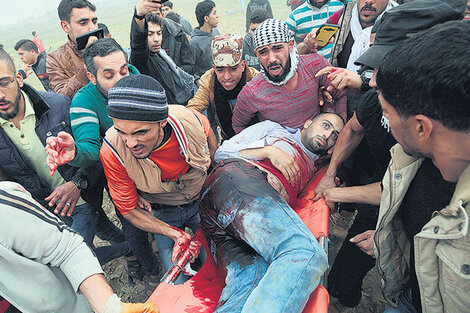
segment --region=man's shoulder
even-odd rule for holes
[[[57,59],[57,58],[62,56],[63,55],[69,55],[71,52],[70,48],[70,44],[68,41],[61,46],[55,50],[48,53],[48,57]]]
[[[244,92],[245,88],[247,90],[249,90],[252,92],[260,88],[275,87],[277,87],[268,83],[262,74],[258,75],[257,75],[254,77],[248,82],[246,84],[242,89],[240,93]]]
[[[319,10],[311,7],[308,2],[306,2],[302,4],[290,13],[294,20],[300,15],[302,15],[308,12],[309,13],[313,12],[311,11]]]
[[[72,100],[71,107],[75,107],[92,108],[98,102],[103,103],[104,106],[105,104],[104,99],[100,102],[101,97],[98,97],[98,91],[95,85],[94,85],[90,82],[79,90],[75,95]]]

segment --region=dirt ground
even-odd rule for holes
[[[124,269],[122,259],[117,259],[110,262],[103,267],[106,274],[106,278],[113,289],[122,300],[128,302],[144,302],[148,297],[145,293],[145,285],[141,282],[137,282],[135,286],[131,286],[128,282],[127,275]],[[354,312],[363,313],[376,313],[383,312],[386,306],[380,291],[380,279],[378,274],[374,267],[366,277],[363,286],[363,298],[360,304],[354,310]],[[333,260],[340,248],[342,241],[335,237],[331,236],[329,244],[329,263],[331,267]],[[120,226],[120,224],[114,212],[114,208],[111,203],[107,198],[105,193],[104,209],[113,222]],[[95,238],[95,245],[99,246],[107,243]]]

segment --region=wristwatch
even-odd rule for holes
[[[145,17],[145,15],[137,15],[136,6],[134,9],[134,15],[133,15],[135,18],[139,20],[143,20]]]
[[[88,183],[86,179],[82,177],[77,178],[79,179],[75,178],[76,179],[72,178],[71,182],[72,181],[80,191],[87,189],[88,185]]]
[[[361,91],[366,91],[370,89],[369,83],[373,76],[374,72],[374,70],[364,70],[360,75],[362,82],[361,87]]]

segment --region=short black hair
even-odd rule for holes
[[[408,39],[393,49],[386,57],[377,74],[377,86],[383,97],[397,112],[402,119],[421,114],[441,123],[450,130],[461,132],[470,132],[470,63],[468,58],[470,54],[470,23],[466,21],[451,21],[437,25]]]
[[[321,117],[325,115],[330,114],[335,115],[340,118],[344,126],[346,123],[345,119],[338,113],[334,112],[320,112],[311,119],[313,123],[313,121],[315,121]]]
[[[36,31],[32,31],[32,35],[35,36],[36,35]]]
[[[2,48],[4,47],[0,47],[0,61],[2,61],[6,62],[7,65],[10,70],[14,73],[16,73],[16,70],[15,65],[9,54]]]
[[[96,41],[86,48],[83,53],[84,58],[84,62],[88,71],[89,72],[96,76],[97,74],[97,70],[96,66],[94,62],[94,57],[98,56],[100,57],[104,57],[114,52],[119,51],[123,52],[126,60],[127,60],[126,53],[118,43],[112,38],[101,38]]]
[[[197,21],[199,25],[201,28],[204,24],[204,17],[209,15],[211,13],[212,9],[216,7],[215,2],[214,2],[210,0],[205,0],[201,2],[200,2],[196,5],[195,12]]]
[[[103,23],[97,23],[98,28],[102,28],[103,30],[103,36],[105,37],[109,36],[110,33],[108,27]]]
[[[162,29],[164,21],[162,17],[157,14],[153,12],[150,12],[146,14],[145,17],[147,23],[151,23],[159,25]]]
[[[260,8],[253,10],[251,17],[250,18],[250,23],[259,24],[263,22],[269,18],[267,10]]]
[[[20,48],[26,51],[29,51],[33,50],[37,53],[39,53],[39,49],[38,48],[34,42],[28,39],[21,39],[15,44],[14,48],[17,52]]]
[[[165,18],[170,19],[179,24],[181,24],[181,21],[179,16],[174,12],[170,12],[165,15]]]
[[[93,11],[94,13],[96,10],[96,6],[91,3],[87,0],[61,0],[57,10],[58,10],[58,15],[60,20],[70,22],[70,16],[73,8],[78,8],[78,9],[87,7]]]
[[[173,7],[173,3],[170,1],[166,1],[168,2],[165,2],[161,5],[168,7],[172,9]]]

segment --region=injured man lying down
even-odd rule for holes
[[[334,113],[323,113],[305,122],[303,129],[294,129],[283,127],[275,122],[265,121],[249,127],[223,144],[216,152],[215,160],[219,163],[206,180],[200,206],[201,227],[207,239],[213,256],[219,268],[224,268],[226,272],[226,286],[223,291],[215,312],[301,312],[313,290],[318,286],[321,277],[328,265],[327,256],[314,236],[290,206],[296,199],[301,190],[306,186],[316,170],[315,162],[335,144],[338,135],[344,125],[343,119]]]

